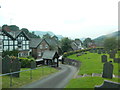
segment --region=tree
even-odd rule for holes
[[[9,27],[11,31],[18,31],[19,29],[19,27],[15,25],[10,25]]]
[[[118,42],[116,38],[108,38],[104,40],[104,48],[107,49],[111,50],[119,48],[118,47]]]
[[[70,47],[71,49],[71,44],[72,40],[71,40],[67,37],[66,37],[62,39],[61,42],[61,48],[63,52],[65,52],[69,51]]]
[[[43,35],[42,39],[43,37],[43,39],[47,38],[51,38],[51,36],[48,32],[47,34]]]
[[[25,32],[27,35],[29,32],[30,31],[26,28],[22,28],[21,30]]]
[[[88,48],[90,42],[91,44],[92,42],[91,38],[87,38],[83,41],[83,45]]]

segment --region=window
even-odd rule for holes
[[[48,48],[48,45],[46,43],[45,48]]]
[[[0,39],[3,39],[3,37],[4,36],[0,35]]]
[[[18,43],[18,41],[15,41],[15,45],[19,44]]]
[[[8,39],[8,37],[6,36],[4,36],[4,39]]]
[[[26,41],[26,44],[29,44],[29,41]]]
[[[19,48],[17,47],[19,46],[15,46],[15,49]]]
[[[9,45],[13,45],[13,41],[9,41]]]
[[[12,51],[13,50],[13,46],[9,46],[9,50]]]
[[[25,45],[23,45],[23,50],[25,50]]]
[[[42,49],[42,45],[40,45],[40,49]]]
[[[26,45],[26,49],[29,49],[29,45]]]
[[[7,51],[8,50],[8,46],[4,46],[4,51]]]
[[[41,52],[38,52],[38,56],[41,56]]]
[[[25,44],[25,41],[23,41],[23,44]]]
[[[4,45],[8,45],[8,41],[4,41]]]

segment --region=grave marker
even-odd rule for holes
[[[31,69],[37,68],[36,67],[36,62],[32,60],[31,63]]]
[[[103,55],[101,56],[103,64],[105,62],[107,62],[107,56],[105,55]]]
[[[102,76],[103,78],[107,78],[112,79],[113,75],[113,65],[111,63],[112,61],[108,62],[106,62],[103,67],[103,72]]]

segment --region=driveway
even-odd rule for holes
[[[30,84],[26,85],[20,88],[27,88],[25,89],[30,88],[64,88],[66,86],[70,79],[72,79],[75,74],[77,70],[76,67],[71,66],[67,65],[60,65],[60,66],[62,69],[58,72],[54,74],[47,76],[49,77],[44,78],[41,80],[39,80]]]

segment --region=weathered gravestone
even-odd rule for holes
[[[103,78],[107,78],[112,79],[113,75],[113,65],[111,63],[112,61],[108,62],[106,62],[103,67],[103,72],[102,76]]]
[[[11,62],[9,56],[5,56],[2,60],[2,74],[9,73],[10,73],[10,68]]]
[[[103,48],[102,53],[104,53],[105,55],[106,52]]]
[[[15,72],[20,71],[21,65],[21,63],[20,63],[18,58],[14,59],[13,58],[11,65],[11,72]],[[19,77],[19,74],[21,73],[16,73],[11,75],[14,77]]]
[[[115,58],[115,53],[114,52],[110,52],[109,55],[110,58]]]
[[[120,58],[114,58],[114,63],[120,63]]]
[[[98,54],[101,54],[101,50],[98,50]]]
[[[107,56],[105,55],[103,55],[101,56],[103,64],[105,62],[107,62]]]
[[[36,67],[36,62],[32,60],[31,63],[31,69],[37,68]]]
[[[77,57],[82,55],[80,53],[76,55]]]

